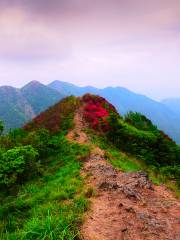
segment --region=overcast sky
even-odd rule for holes
[[[168,97],[180,97],[180,0],[61,0],[0,0],[0,85],[10,85],[19,87],[32,80],[38,80],[44,83],[48,83],[56,79],[67,81],[80,85],[92,85],[98,87],[104,87],[109,85],[126,87],[132,90],[149,96],[156,99],[160,99]]]

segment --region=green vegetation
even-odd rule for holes
[[[139,166],[138,163],[133,160],[135,159],[132,159],[126,155],[122,153],[117,150],[113,149],[110,149],[109,152],[106,153],[106,155],[113,166],[122,170],[125,171],[129,172],[129,171],[133,172],[131,171],[137,171],[141,170],[140,164]]]
[[[147,163],[137,158],[131,154],[123,152],[114,145],[113,143],[109,142],[108,138],[105,136],[101,135],[97,135],[96,132],[90,129],[86,129],[86,133],[90,136],[92,143],[99,146],[99,147],[105,151],[105,156],[107,159],[114,167],[126,172],[140,171],[144,171],[148,173],[149,177],[153,182],[153,183],[158,185],[163,183],[164,184],[175,192],[177,196],[180,196],[180,192],[178,184],[178,180],[179,172],[177,172],[175,176],[175,174],[171,172],[172,167],[170,166],[158,168],[152,165],[147,165]],[[174,170],[178,171],[178,169],[176,165],[174,169]]]
[[[136,113],[130,113],[123,119],[114,114],[110,115],[109,122],[111,129],[106,135],[107,139],[116,146],[120,150],[134,156],[138,159],[143,161],[146,165],[157,170],[165,175],[167,174],[167,167],[168,169],[168,173],[167,177],[172,180],[176,180],[179,185],[180,181],[179,175],[180,169],[180,147],[175,144],[170,138],[161,131],[160,131],[144,116],[140,114]]]
[[[84,115],[89,124],[91,128],[98,130],[99,134],[106,139],[107,145],[111,144],[121,151],[141,161],[142,165],[147,166],[148,169],[152,169],[159,174],[164,175],[167,179],[171,180],[176,181],[179,186],[180,183],[180,147],[168,136],[163,132],[157,129],[157,127],[153,125],[151,121],[141,114],[136,112],[129,112],[125,117],[121,117],[114,108],[113,106],[109,105],[109,108],[105,107],[109,104],[105,99],[98,96],[93,96],[88,94],[83,97],[84,105]],[[115,157],[115,152],[111,152],[111,157],[116,161],[111,161],[115,166],[119,166],[124,170],[134,168],[134,164],[130,164],[129,159],[123,156]]]
[[[110,163],[115,167],[127,172],[129,172],[138,171],[143,169],[143,167],[141,163],[131,156],[129,156],[122,152],[116,147],[113,144],[109,143],[108,139],[104,136],[100,135],[96,135],[94,131],[90,129],[86,129],[86,133],[90,136],[91,140],[92,143],[99,146],[99,147],[105,151],[105,156]]]
[[[137,171],[142,170],[147,172],[152,180],[156,183],[165,183],[174,190],[177,191],[177,186],[180,182],[180,147],[175,144],[169,137],[159,130],[144,116],[137,113],[130,112],[123,118],[118,115],[113,106],[107,107],[105,99],[101,99],[104,107],[100,106],[96,97],[96,102],[91,102],[91,96],[88,94],[88,105],[86,117],[90,121],[99,120],[94,123],[101,124],[101,117],[106,124],[106,128],[99,130],[86,129],[87,134],[91,137],[91,142],[89,146],[70,142],[65,137],[69,129],[73,128],[73,120],[75,111],[82,105],[84,99],[76,98],[72,96],[62,100],[62,101],[41,114],[28,124],[22,129],[12,130],[9,134],[0,136],[0,199],[1,203],[0,210],[0,239],[5,240],[32,240],[36,239],[43,240],[57,240],[55,239],[68,240],[79,239],[79,226],[82,222],[82,216],[88,207],[88,197],[92,196],[94,193],[92,188],[84,189],[84,180],[80,174],[82,162],[90,153],[90,147],[96,145],[105,150],[105,156],[110,163],[115,167],[125,171]],[[3,126],[0,121],[0,135],[3,130]]]
[[[124,118],[125,122],[126,122],[135,127],[138,129],[148,131],[153,131],[157,130],[157,127],[152,124],[152,122],[143,115],[136,112],[133,112],[131,111],[127,113]]]
[[[29,131],[30,130],[35,130],[40,128],[44,128],[48,129],[51,133],[55,133],[61,130],[66,130],[73,127],[73,121],[74,113],[79,106],[80,106],[80,99],[73,96],[71,96],[64,99],[36,117],[34,120],[29,123],[25,125],[24,129]]]
[[[2,121],[0,121],[0,135],[1,135],[4,129],[4,127]]]
[[[68,129],[73,126],[73,119],[77,101],[74,97],[70,97],[60,103],[61,117],[60,115],[61,123],[56,131],[48,126],[52,126],[51,117],[59,115],[58,109],[50,108],[47,113],[43,113],[40,118],[42,121],[39,125],[31,122],[25,130],[21,129],[12,130],[9,134],[0,137],[0,200],[1,204],[0,209],[0,239],[17,240],[21,239],[25,240],[38,239],[57,240],[55,239],[70,240],[79,238],[79,226],[82,222],[82,216],[88,207],[88,201],[86,191],[84,188],[83,179],[80,174],[82,163],[81,159],[84,159],[89,153],[89,147],[85,145],[79,145],[68,141],[65,136]]]
[[[18,181],[21,175],[21,178],[24,174],[24,178],[28,173],[29,169],[33,170],[33,172],[36,165],[35,159],[38,154],[38,152],[34,150],[32,146],[28,145],[30,146],[22,146],[13,148],[3,153],[1,150],[0,163],[0,184],[4,185],[2,184],[8,185],[13,184]]]
[[[57,239],[75,239],[78,235],[78,227],[82,220],[82,215],[88,206],[88,201],[85,197],[85,194],[83,188],[83,180],[80,175],[81,163],[79,159],[84,157],[89,154],[89,150],[87,146],[80,146],[77,144],[68,142],[65,138],[63,134],[59,134],[49,139],[49,156],[45,158],[41,159],[41,176],[36,175],[32,170],[34,161],[31,162],[31,166],[26,164],[26,160],[29,164],[29,158],[35,159],[37,149],[32,151],[32,147],[27,146],[17,147],[9,150],[5,153],[8,157],[9,161],[4,166],[5,169],[9,169],[8,175],[14,180],[10,182],[12,186],[8,185],[8,189],[2,191],[0,197],[1,201],[0,214],[0,239]],[[24,168],[26,166],[31,175],[31,180],[26,181],[22,184],[15,182],[17,175],[14,177],[14,170],[23,177]],[[10,170],[13,159],[16,159],[12,169]],[[1,187],[3,187],[2,182],[1,183]]]
[[[4,86],[0,87],[0,117],[4,124],[5,130],[4,128],[5,134],[11,129],[22,127],[26,123],[31,120],[34,116],[39,114],[62,99],[64,95],[36,81],[33,81],[20,89],[8,86]]]

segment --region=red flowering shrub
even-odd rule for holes
[[[95,129],[106,131],[110,130],[110,126],[108,120],[108,118],[112,112],[117,114],[116,109],[109,103],[103,98],[98,96],[94,96],[89,94],[87,94],[82,98],[84,105],[84,109],[83,107],[84,112],[84,116],[85,118],[89,123],[92,128]]]

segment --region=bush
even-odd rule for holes
[[[129,118],[134,120],[130,124],[116,116],[112,115],[109,120],[110,125],[111,129],[107,134],[108,139],[112,142],[119,148],[126,152],[130,153],[143,160],[149,165],[153,165],[159,167],[170,165],[172,166],[179,163],[180,159],[180,155],[179,148],[174,142],[163,135],[162,132],[155,128],[150,121],[148,121],[145,117],[140,115],[136,113],[130,113]],[[136,121],[136,117],[137,119],[137,124]],[[148,130],[141,130],[146,129]]]
[[[38,129],[35,131],[29,132],[26,137],[22,139],[21,143],[24,145],[30,145],[37,151],[38,151],[40,157],[43,157],[48,155],[48,151],[49,151],[48,147],[48,143],[50,138],[50,134],[48,130],[43,128],[42,129]]]
[[[136,112],[134,112],[131,111],[127,113],[124,118],[125,122],[126,122],[132,125],[138,129],[148,131],[153,131],[157,130],[157,127],[153,125],[151,121],[145,116],[140,113]]]
[[[4,185],[10,185],[16,182],[20,179],[22,178],[23,173],[27,173],[32,171],[35,167],[36,163],[35,160],[38,154],[33,148],[31,145],[27,146],[16,147],[5,152],[1,152],[3,151],[1,149],[0,158],[0,184]]]
[[[83,113],[84,117],[89,123],[92,128],[96,130],[101,130],[106,132],[110,130],[109,120],[110,114],[117,114],[117,113],[114,107],[103,98],[98,96],[93,96],[89,94],[86,94],[82,99],[82,100],[84,104]]]

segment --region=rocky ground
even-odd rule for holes
[[[96,146],[92,146],[91,154],[84,164],[82,174],[85,178],[87,187],[94,189],[96,193],[95,196],[91,197],[91,205],[90,210],[85,217],[84,223],[81,229],[82,239],[87,240],[160,240],[180,240],[180,203],[165,186],[155,186],[148,178],[147,174],[143,172],[129,173],[125,173],[115,169],[107,161],[104,157],[104,152]],[[66,136],[71,140],[81,143],[86,143],[91,142],[83,130],[87,126],[84,126],[84,122],[82,117],[81,110],[78,110],[74,118],[75,128]]]

